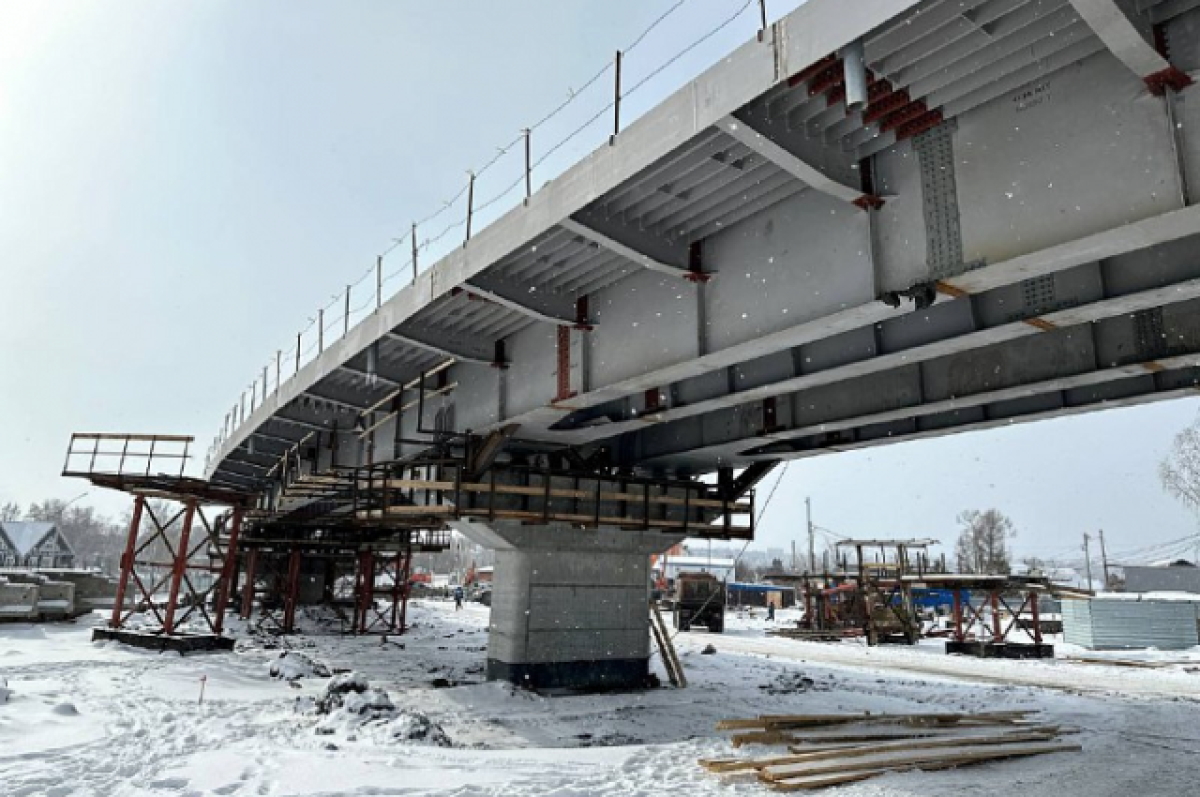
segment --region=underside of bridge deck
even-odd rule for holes
[[[427,271],[252,408],[235,409],[210,452],[211,481],[271,496],[283,489],[288,456],[307,475],[425,456],[434,445],[475,463],[475,485],[496,465],[680,481],[796,458],[1193,394],[1200,371],[1200,136],[1200,1],[1177,0],[868,0],[848,14],[838,0],[812,0],[625,129],[613,140]]]

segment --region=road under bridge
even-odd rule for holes
[[[1200,0],[812,0],[691,82],[420,276],[277,387],[230,412],[209,456],[206,477],[218,486],[261,494],[260,509],[318,526],[328,521],[294,485],[337,474],[344,520],[449,524],[499,549],[489,661],[491,675],[546,685],[627,684],[646,673],[646,557],[684,536],[747,536],[753,528],[733,521],[755,481],[780,461],[1195,394],[1200,367],[1200,105]]]

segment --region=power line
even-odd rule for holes
[[[525,141],[528,133],[541,128],[562,113],[615,67],[613,62],[607,62],[576,90],[568,89],[568,96],[514,139],[502,147],[480,168],[472,171],[475,178],[487,172],[515,147]],[[654,69],[620,96],[629,96],[698,47],[729,26],[754,4],[754,0],[747,0],[737,11]],[[414,236],[415,228],[430,224],[458,205],[467,193],[469,186],[463,185],[449,201],[444,201],[439,208],[416,222],[400,236],[392,238],[377,257],[381,261]],[[554,144],[533,163],[527,163],[527,171],[532,172],[614,108],[617,100],[609,100],[601,109]],[[652,33],[690,0],[677,0],[644,28],[622,52],[626,56],[643,44]],[[413,251],[428,251],[453,231],[462,227],[468,222],[466,218],[448,223],[433,237],[425,237]],[[470,213],[483,212],[509,196],[527,177],[523,174],[493,197],[470,209]],[[311,344],[307,347],[288,345],[287,354],[297,354],[301,361],[310,354],[315,345]],[[380,266],[372,265],[351,287],[357,287]],[[351,316],[363,311],[370,305],[370,301],[351,310]],[[310,318],[308,325],[299,333],[301,338],[317,323]],[[414,257],[409,257],[394,276],[398,276],[405,266],[414,265]],[[340,295],[322,309],[329,310],[341,299]],[[386,280],[381,273],[378,277],[377,292]],[[333,319],[333,323],[346,318]]]

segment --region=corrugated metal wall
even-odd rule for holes
[[[1145,592],[1174,591],[1200,593],[1200,568],[1176,566],[1170,567],[1146,567],[1126,566],[1124,570],[1126,582],[1125,589],[1129,592]]]
[[[1197,628],[1197,604],[1180,601],[1092,600],[1063,600],[1064,641],[1091,649],[1138,649],[1151,647],[1166,650],[1186,649],[1200,644]]]

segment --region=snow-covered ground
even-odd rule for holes
[[[753,782],[725,783],[697,768],[696,758],[730,755],[730,746],[712,727],[717,719],[771,713],[1041,708],[1047,721],[1078,727],[1085,751],[945,772],[899,774],[829,792],[844,797],[989,795],[1016,788],[1025,796],[1096,797],[1136,794],[1193,794],[1200,775],[1200,730],[1196,729],[1200,676],[1185,666],[1143,671],[1077,662],[999,662],[946,657],[933,647],[868,649],[852,643],[822,644],[766,637],[763,617],[731,616],[726,635],[682,634],[675,637],[691,683],[686,690],[663,688],[631,694],[545,697],[483,680],[488,609],[471,603],[460,613],[447,603],[421,602],[409,608],[416,627],[393,639],[342,637],[314,615],[301,620],[310,633],[281,640],[250,638],[234,654],[162,655],[89,640],[89,625],[0,625],[0,672],[12,694],[0,706],[0,796],[19,796],[496,794],[515,795],[766,794]],[[269,666],[287,649],[286,671],[315,668],[359,673],[377,692],[346,696],[345,706],[322,713],[315,707],[330,678],[314,675],[290,682],[269,677]],[[713,656],[699,652],[710,642],[718,649]]]

